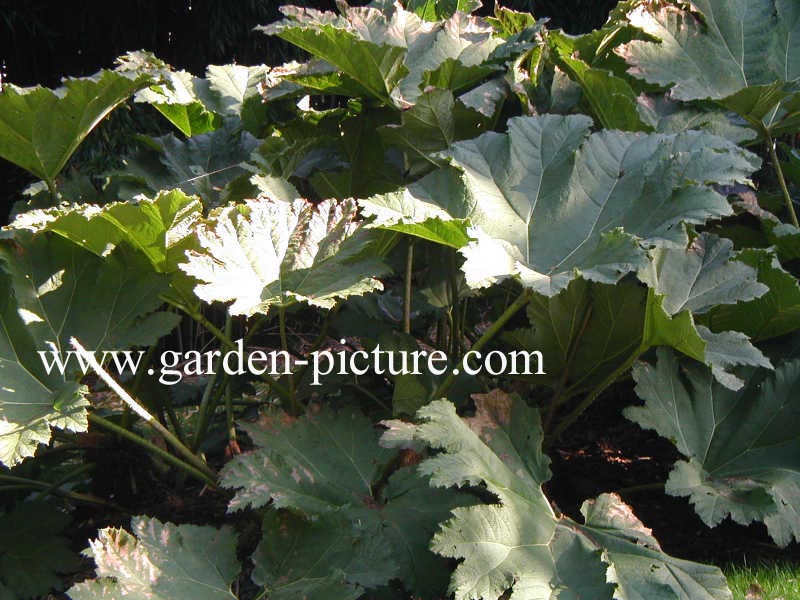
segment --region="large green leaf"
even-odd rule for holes
[[[220,117],[236,116],[247,122],[251,113],[258,112],[261,101],[260,85],[264,83],[272,69],[264,65],[251,66],[229,65],[208,65],[205,78],[195,77],[184,71],[169,71],[163,77],[164,81],[141,91],[136,96],[136,101],[151,103],[184,134],[190,136],[209,132],[218,128],[222,122]]]
[[[439,524],[449,518],[454,507],[473,504],[473,499],[453,490],[434,489],[411,468],[402,468],[390,477],[380,496],[384,508],[381,515],[383,527],[381,531],[386,544],[390,548],[398,571],[397,577],[404,583],[406,588],[425,598],[434,599],[441,598],[450,573],[447,563],[432,553],[429,547],[432,538]]]
[[[458,249],[467,245],[470,239],[467,233],[468,218],[471,210],[479,210],[477,199],[472,197],[469,189],[462,186],[459,174],[454,169],[439,169],[422,179],[396,191],[380,195],[358,200],[364,216],[373,217],[368,226],[393,230]]]
[[[264,519],[264,537],[254,557],[256,582],[266,587],[273,599],[305,597],[311,600],[358,596],[358,590],[380,587],[392,579],[400,579],[408,588],[427,598],[438,597],[445,583],[442,563],[427,548],[436,525],[448,516],[450,508],[466,501],[453,492],[438,493],[407,468],[398,470],[383,482],[387,470],[397,459],[397,452],[378,446],[379,434],[368,419],[356,411],[342,410],[337,413],[326,410],[294,420],[282,414],[264,420],[257,426],[244,426],[258,450],[235,458],[222,470],[222,485],[237,489],[229,510],[273,504]],[[295,514],[275,511],[279,508],[291,509]]]
[[[769,287],[768,293],[754,300],[733,306],[720,306],[713,309],[703,320],[714,331],[731,329],[743,332],[755,339],[766,339],[780,336],[800,329],[800,286],[796,278],[782,268],[779,261],[771,251],[758,249],[745,249],[737,255],[738,260],[755,268],[758,272],[758,280]]]
[[[550,32],[547,38],[552,48],[555,62],[568,74],[570,78],[578,83],[593,114],[603,127],[610,129],[620,129],[630,131],[649,131],[653,128],[644,121],[638,110],[637,94],[626,80],[607,69],[589,64],[578,55],[579,40],[559,32]]]
[[[279,36],[331,64],[342,73],[336,84],[340,92],[352,90],[360,96],[366,95],[401,108],[411,107],[422,92],[422,85],[433,85],[442,89],[463,90],[473,86],[498,68],[490,62],[492,52],[505,43],[482,19],[458,13],[443,21],[429,22],[397,5],[353,7],[341,4],[342,15],[295,7],[281,7],[286,19],[259,29],[268,34]]]
[[[499,504],[456,509],[434,538],[431,548],[444,556],[465,559],[452,576],[451,587],[457,598],[497,598],[508,588],[520,586],[534,597],[533,590],[538,588],[540,597],[547,590],[555,569],[549,546],[555,532],[556,517],[540,486],[550,478],[549,459],[541,453],[542,432],[537,411],[530,409],[518,400],[513,402],[497,392],[492,396],[477,400],[478,412],[472,421],[459,418],[452,403],[437,401],[418,411],[418,417],[423,421],[415,436],[428,444],[446,451],[420,464],[420,472],[431,476],[431,485],[443,487],[484,484],[499,500]]]
[[[406,153],[407,159],[406,170],[414,174],[440,165],[443,160],[433,155],[448,148],[456,141],[473,137],[478,132],[486,129],[490,120],[477,111],[466,107],[461,101],[454,98],[451,92],[444,90],[431,90],[422,95],[414,106],[402,113],[400,125],[392,124],[384,126],[379,130],[386,143],[403,149]]]
[[[603,600],[635,598],[708,599],[731,599],[720,569],[675,559],[663,553],[657,543],[624,503],[610,494],[584,504],[585,524],[581,525],[564,516],[557,517],[543,493],[542,484],[550,477],[549,460],[541,452],[542,431],[537,410],[528,407],[521,399],[496,390],[489,394],[475,396],[477,410],[474,417],[460,419],[451,403],[437,400],[418,411],[419,425],[390,422],[388,435],[397,444],[424,443],[442,451],[419,465],[420,472],[430,475],[432,486],[483,485],[499,502],[455,509],[452,518],[443,524],[431,543],[434,551],[461,560],[450,582],[456,600],[492,600],[507,596],[512,600],[543,600],[564,599]]]
[[[487,18],[487,20],[502,37],[507,38],[520,33],[535,25],[536,19],[532,13],[523,11],[517,11],[501,6],[497,6],[493,16]]]
[[[360,514],[348,509],[347,515],[338,512],[319,516],[312,521],[290,513],[269,510],[264,517],[262,540],[252,556],[254,565],[253,581],[268,590],[269,598],[276,600],[292,600],[296,598],[311,600],[356,600],[363,595],[365,587],[380,586],[398,574],[390,548],[381,534],[379,523],[365,510]],[[360,523],[352,522],[352,516],[362,517]]]
[[[153,344],[177,324],[178,315],[156,311],[163,304],[158,295],[167,289],[169,279],[153,271],[145,257],[123,245],[105,258],[98,257],[62,238],[45,234],[21,240],[22,248],[6,247],[0,250],[3,267],[10,275],[15,298],[29,331],[45,345],[64,350],[69,349],[69,337],[77,337],[84,346],[92,350],[123,350],[132,346]]]
[[[446,585],[448,572],[445,563],[427,548],[437,525],[448,517],[452,507],[468,502],[453,492],[434,490],[407,468],[391,477],[379,498],[363,497],[356,503],[315,516],[312,521],[288,513],[269,510],[265,516],[262,541],[253,557],[255,565],[254,580],[269,590],[270,598],[291,600],[300,596],[312,600],[337,599],[341,597],[359,597],[364,589],[381,587],[393,579],[399,580],[420,598],[440,598]]]
[[[209,65],[207,69],[206,78],[208,82],[208,93],[205,97],[204,104],[214,112],[221,115],[236,115],[241,116],[246,103],[251,102],[260,103],[262,99],[259,90],[259,86],[265,79],[271,69],[265,65],[251,66],[230,64],[226,65]]]
[[[322,513],[352,503],[358,503],[372,492],[370,485],[379,477],[381,468],[389,462],[393,453],[377,446],[377,435],[366,418],[360,413],[343,411],[337,414],[326,410],[317,415],[294,422],[286,416],[265,419],[257,426],[247,425],[243,427],[260,451],[238,457],[226,465],[222,473],[222,485],[238,490],[229,505],[229,510],[239,510],[247,506],[260,507],[271,501],[276,508],[290,508],[310,514]]]
[[[650,286],[649,290],[629,280],[612,286],[579,279],[572,282],[567,289],[552,297],[534,294],[526,309],[530,327],[509,332],[502,339],[514,348],[525,351],[539,350],[544,357],[546,376],[536,375],[529,378],[532,383],[548,385],[556,391],[560,402],[613,382],[607,380],[610,373],[622,374],[643,353],[656,346],[668,346],[712,367],[716,376],[727,385],[735,388],[743,384],[729,371],[732,366],[743,364],[770,367],[770,361],[740,332],[740,327],[730,318],[713,332],[696,322],[696,317],[716,307],[751,301],[769,290],[756,280],[756,270],[742,262],[737,262],[730,241],[703,233],[686,249],[656,249],[648,266],[639,272],[639,278]]]
[[[154,85],[139,91],[135,97],[135,101],[150,103],[182,132],[185,136],[190,136],[210,132],[217,128],[220,123],[220,117],[207,109],[198,97],[198,89],[206,83],[203,79],[193,77],[190,73],[183,71],[168,71],[162,75],[162,80],[158,85]]]
[[[258,140],[242,128],[239,120],[233,117],[224,119],[222,125],[216,130],[181,140],[172,134],[152,139],[151,142],[156,152],[146,152],[131,158],[123,176],[139,179],[148,193],[156,194],[162,190],[179,188],[186,193],[199,196],[207,207],[219,206],[225,199],[225,186],[235,179],[248,173],[241,164],[247,160],[258,145]]]
[[[236,534],[228,525],[220,529],[204,526],[163,523],[150,517],[133,517],[131,524],[133,535],[122,529],[107,528],[100,531],[96,540],[91,541],[87,554],[94,559],[98,578],[76,584],[67,591],[71,600],[116,600],[120,598],[135,600],[236,600],[230,588],[241,567],[236,556]]]
[[[304,64],[293,61],[274,68],[267,74],[260,91],[264,102],[271,102],[293,98],[301,97],[308,94],[332,94],[345,96],[358,97],[365,94],[364,88],[357,82],[328,62],[321,59],[312,59]]]
[[[632,41],[619,51],[631,66],[629,73],[650,82],[670,88],[670,96],[680,100],[713,99],[734,110],[758,127],[770,129],[775,133],[796,128],[800,123],[800,96],[797,83],[800,78],[800,54],[797,40],[800,33],[800,8],[794,0],[697,0],[690,5],[676,2],[661,3],[652,7],[642,3],[627,15],[630,22],[661,42]]]
[[[54,365],[48,374],[40,352],[51,360],[53,350],[65,358],[69,336],[75,336],[88,348],[95,351],[123,350],[135,345],[150,345],[176,325],[178,317],[171,313],[155,312],[160,304],[159,295],[168,285],[166,278],[155,273],[143,257],[122,247],[104,259],[98,257],[60,237],[43,234],[35,237],[21,236],[19,242],[1,247],[3,303],[0,316],[4,328],[0,337],[0,365],[5,383],[0,394],[0,462],[11,466],[34,454],[38,443],[48,443],[51,427],[81,432],[87,428],[85,390],[75,382],[77,364],[71,362],[63,376]]]
[[[739,365],[747,365],[771,368],[771,362],[736,327],[716,333],[704,326],[695,324],[694,315],[704,313],[717,306],[749,301],[765,294],[769,288],[756,280],[757,272],[751,266],[734,260],[733,245],[729,240],[706,234],[696,237],[687,249],[660,248],[653,251],[653,260],[646,269],[640,270],[639,277],[651,287],[645,338],[652,345],[668,345],[701,362],[707,363],[718,380],[731,389],[737,389],[744,384],[729,368]]]
[[[463,269],[471,287],[484,287],[509,276],[517,276],[527,288],[552,297],[577,277],[613,284],[624,274],[644,266],[647,259],[646,247],[653,245],[684,246],[688,241],[681,222],[697,223],[732,212],[726,200],[707,183],[743,182],[759,164],[758,158],[723,139],[701,132],[687,132],[674,135],[627,133],[612,130],[589,134],[591,122],[587,117],[546,115],[509,119],[509,134],[485,133],[476,139],[453,143],[452,163],[462,171],[462,178],[433,173],[402,192],[402,204],[397,193],[369,199],[369,211],[388,223],[399,222],[398,211],[406,222],[418,223],[432,218],[470,219],[474,241],[461,250],[466,259]],[[386,219],[378,213],[385,208],[396,215]]]
[[[41,502],[18,502],[11,511],[0,515],[0,599],[4,588],[9,589],[10,597],[19,600],[25,600],[46,595],[54,589],[64,589],[59,574],[67,575],[80,567],[79,557],[69,548],[69,542],[64,534],[70,523],[70,516],[55,507]]]
[[[329,62],[358,84],[369,95],[388,101],[401,78],[408,72],[403,63],[407,49],[399,36],[405,34],[403,30],[397,32],[397,37],[392,37],[386,22],[386,16],[380,10],[369,8],[359,9],[350,8],[347,13],[354,18],[359,10],[363,19],[362,23],[329,13],[294,7],[282,7],[282,12],[287,16],[285,20],[260,28],[265,34],[278,36]]]
[[[155,108],[168,120],[179,129],[180,132],[189,137],[210,132],[218,128],[221,124],[221,118],[217,115],[207,110],[200,101],[194,101],[188,104],[179,104],[175,103],[163,104],[154,104]]]
[[[0,274],[0,280],[4,292],[0,300],[0,319],[4,333],[0,338],[0,370],[4,383],[0,400],[0,462],[11,467],[34,454],[39,443],[48,443],[51,436],[50,428],[54,427],[76,431],[85,431],[87,427],[85,389],[75,383],[67,381],[55,371],[48,375],[36,353],[38,349],[44,351],[49,349],[32,336],[13,296],[10,277],[4,272]]]
[[[338,298],[365,293],[383,287],[376,278],[388,270],[378,258],[360,255],[369,243],[368,234],[359,230],[354,221],[356,208],[353,201],[338,202],[327,200],[315,205],[299,199],[291,203],[278,200],[262,199],[218,209],[196,229],[202,251],[189,251],[181,269],[201,282],[195,289],[196,294],[206,302],[231,302],[229,313],[249,315],[267,312],[271,306],[289,304],[299,301],[326,308],[332,307]]]
[[[191,235],[193,227],[202,215],[202,206],[197,198],[188,196],[179,190],[161,192],[153,199],[140,199],[130,202],[109,203],[101,207],[90,205],[81,205],[29,211],[20,215],[6,229],[12,236],[16,230],[25,230],[33,232],[52,231],[97,255],[102,256],[121,243],[126,243],[146,256],[157,271],[167,273],[176,271],[178,262],[184,259],[185,250],[193,246]]]
[[[644,406],[627,408],[624,415],[645,428],[652,429],[671,440],[688,460],[677,462],[665,487],[670,494],[689,497],[700,517],[712,527],[730,515],[737,523],[748,524],[754,520],[764,521],[774,541],[783,546],[800,537],[800,517],[797,512],[800,484],[800,436],[797,431],[796,420],[799,412],[800,362],[792,361],[778,367],[773,374],[752,370],[748,371],[746,385],[736,393],[714,382],[708,369],[695,364],[682,365],[668,350],[659,351],[656,366],[640,363],[634,370],[638,394],[645,402]]]
[[[752,300],[764,295],[770,288],[757,281],[757,271],[743,262],[734,259],[733,244],[730,240],[707,234],[703,234],[695,238],[687,250],[659,248],[653,251],[653,260],[647,268],[639,271],[639,278],[664,299],[662,306],[668,314],[673,315],[683,310],[688,310],[695,314],[705,313],[715,306]]]
[[[560,533],[566,530],[576,538],[572,543],[584,551],[579,554],[573,547],[571,552],[561,554],[559,566],[566,576],[561,581],[570,591],[570,584],[575,588],[586,585],[587,573],[596,563],[598,551],[604,564],[608,566],[606,580],[615,587],[613,600],[662,598],[694,600],[731,599],[732,595],[720,568],[675,558],[664,553],[657,541],[631,510],[616,494],[602,494],[597,499],[584,502],[581,512],[585,519],[584,524],[578,525],[562,520]],[[588,588],[571,596],[577,599],[609,598],[597,589]]]
[[[567,289],[552,297],[535,294],[527,306],[528,328],[514,330],[504,334],[502,340],[517,350],[542,352],[546,375],[533,375],[527,378],[531,383],[546,385],[555,389],[561,401],[591,390],[605,380],[609,374],[624,366],[641,353],[647,312],[648,291],[634,281],[627,281],[614,285],[600,284],[578,279],[570,284]]]
[[[479,287],[516,273],[525,285],[549,296],[557,292],[579,273],[588,279],[610,283],[644,263],[643,245],[684,243],[685,237],[680,222],[696,223],[731,211],[724,199],[703,182],[744,181],[759,161],[725,140],[697,131],[673,135],[642,135],[605,131],[587,136],[590,121],[581,117],[545,117],[509,120],[509,135],[489,134],[454,145],[454,163],[463,169],[467,186],[482,199],[483,218],[470,217],[477,240],[462,251],[467,259],[464,268],[469,284]]]
[[[779,26],[777,10],[792,7],[792,0],[767,0],[745,1],[699,0],[693,4],[697,11],[685,10],[670,2],[654,8],[640,5],[627,15],[632,24],[658,39],[660,43],[633,41],[622,52],[632,66],[631,72],[663,86],[674,84],[670,95],[682,100],[710,98],[721,99],[751,85],[770,84],[777,80],[792,80],[800,76],[800,64],[795,53],[776,53],[781,45],[787,50],[789,45],[793,20]]]
[[[756,136],[752,129],[740,123],[734,123],[729,111],[721,108],[714,110],[709,107],[698,107],[680,102],[663,95],[656,96],[641,94],[637,99],[637,109],[643,121],[649,125],[656,131],[662,133],[678,133],[690,130],[702,130],[725,138],[737,144],[753,140]]]
[[[53,90],[41,87],[21,88],[7,84],[0,95],[0,156],[27,170],[42,179],[51,183],[83,140],[104,117],[150,81],[148,75],[134,76],[106,70],[87,78],[65,79],[63,87]]]

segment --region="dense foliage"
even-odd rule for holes
[[[471,0],[376,0],[365,8],[340,5],[337,13],[285,6],[284,18],[260,29],[306,52],[308,60],[274,66],[210,65],[203,78],[173,68],[149,53],[133,51],[93,77],[66,79],[59,89],[5,85],[0,96],[0,156],[42,180],[28,188],[0,242],[0,541],[0,598],[33,598],[61,589],[71,598],[246,599],[437,598],[511,600],[672,598],[692,600],[732,598],[720,569],[670,556],[617,492],[584,499],[580,514],[564,514],[547,495],[552,453],[585,411],[632,376],[640,402],[619,415],[670,440],[682,456],[664,483],[665,493],[688,498],[705,524],[762,522],[779,547],[800,541],[800,367],[798,363],[800,229],[794,207],[800,183],[800,1],[790,0],[622,1],[600,29],[574,37],[529,14],[500,8],[488,19],[469,14],[480,7]],[[86,503],[125,515],[121,499],[96,495],[96,441],[112,435],[143,451],[144,466],[181,494],[211,496],[228,507],[227,523],[175,524],[144,515],[106,521],[88,543],[83,564],[68,542],[69,516]],[[130,101],[149,106],[175,128],[164,136],[141,135],[121,168],[98,174],[64,169],[97,124]],[[282,375],[226,374],[212,355],[213,373],[185,372],[171,387],[158,384],[161,352],[207,351],[209,345],[225,350],[283,350]],[[320,380],[304,360],[321,349],[346,357],[378,348],[391,351],[441,350],[449,368],[409,374],[390,367],[357,374],[332,371]],[[542,352],[543,374],[467,373],[461,360],[469,352]],[[42,359],[85,349],[95,352],[61,372]],[[108,353],[133,349],[144,356],[135,376]]]

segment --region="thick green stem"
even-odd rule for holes
[[[185,438],[178,418],[168,394],[156,397],[162,419],[160,420],[164,421],[163,414],[165,414],[168,421],[179,440],[185,444]],[[131,386],[130,393],[133,396],[137,396],[139,392],[144,375],[148,371],[145,367],[149,365],[156,349],[156,345],[152,345],[148,350],[144,358],[144,366],[138,369]],[[129,429],[130,426],[129,420],[131,412],[127,404],[125,404],[126,411],[123,415],[123,420],[122,425]]]
[[[129,512],[117,505],[87,494],[83,494],[66,490],[59,488],[52,488],[53,484],[17,476],[4,475],[0,474],[0,482],[7,482],[15,485],[13,487],[18,489],[33,489],[44,490],[48,492],[74,501],[110,507],[121,512]],[[4,486],[7,490],[13,486]]]
[[[458,264],[455,250],[451,250],[449,253],[450,262],[449,279],[451,298],[451,303],[449,311],[450,325],[450,353],[453,358],[458,359],[460,352],[462,342],[459,315],[460,300],[459,295]]]
[[[454,321],[453,306],[451,305],[446,312],[448,337],[447,344],[445,348],[445,352],[450,355],[454,355],[454,342],[455,330]]]
[[[154,429],[180,454],[192,465],[199,470],[207,474],[213,481],[217,474],[212,470],[170,431],[156,419],[136,400],[121,386],[110,375],[97,361],[92,353],[87,351],[76,338],[72,337],[69,342],[77,352],[82,355],[95,372],[120,398],[126,404],[149,425]]]
[[[201,441],[207,427],[207,416],[209,412],[209,406],[212,401],[213,391],[216,384],[219,366],[220,357],[215,357],[215,361],[212,365],[212,371],[208,376],[204,390],[201,399],[198,412],[198,422],[192,444],[192,449],[196,451]]]
[[[236,434],[232,401],[232,392],[230,383],[227,377],[224,383],[224,395],[226,415],[226,423],[228,431],[229,443],[236,443]],[[228,316],[226,320],[226,327],[225,332],[229,337],[231,334],[231,323]]]
[[[82,464],[71,470],[50,484],[49,488],[44,488],[34,497],[37,498],[42,497],[54,492],[66,483],[95,468],[93,464]]]
[[[231,350],[236,350],[238,349],[235,343],[231,340],[230,336],[226,334],[212,323],[201,313],[197,313],[197,317],[192,317],[201,325],[213,335],[225,346]],[[226,324],[230,315],[226,312]]]
[[[206,466],[201,470],[170,453],[158,446],[131,431],[120,426],[94,413],[89,413],[89,421],[94,424],[103,428],[140,446],[158,456],[168,463],[206,483],[212,487],[216,488],[216,474]]]
[[[226,413],[226,424],[227,428],[229,445],[232,447],[236,444],[237,440],[235,422],[235,417],[233,408],[232,391],[230,385],[226,385],[224,392],[224,396]]]
[[[403,310],[403,332],[410,335],[411,329],[411,313],[413,285],[412,284],[414,255],[414,244],[412,240],[408,241],[405,274],[405,282]]]
[[[54,205],[58,204],[58,193],[55,184],[54,180],[48,179],[44,179],[45,182],[52,201]]]
[[[322,326],[318,334],[311,347],[306,354],[306,356],[310,355],[319,350],[327,338],[331,320],[338,312],[342,304],[337,302],[337,303],[328,313],[323,321]],[[295,381],[301,382],[309,366],[308,361],[306,364],[301,366],[295,374]]]
[[[461,310],[459,329],[461,338],[468,337],[467,322],[469,303],[469,298],[465,298],[460,302]]]
[[[30,491],[31,486],[23,484],[15,484],[11,485],[0,485],[0,493],[5,492]]]
[[[246,344],[250,341],[255,334],[259,332],[261,328],[266,321],[266,317],[259,314],[249,328],[247,333],[243,339],[243,343]]]
[[[204,327],[219,340],[221,344],[230,350],[238,350],[236,344],[217,327],[215,326],[200,313],[192,310],[180,303],[166,297],[161,298],[168,304],[182,311],[198,323]],[[283,399],[288,399],[290,395],[288,389],[276,381],[269,374],[265,373],[259,377],[269,384],[274,391]]]
[[[797,215],[795,211],[792,199],[786,183],[782,168],[776,150],[776,145],[768,130],[765,130],[765,136],[769,152],[784,199],[789,216],[791,221],[794,226],[800,228]]]
[[[186,439],[181,425],[170,399],[168,397],[163,404],[164,411],[166,412],[167,418],[178,439],[185,445],[186,443]]]
[[[233,341],[203,315],[202,312],[191,309],[185,305],[169,297],[161,297],[166,303],[182,311],[202,326],[219,340],[223,345],[232,350],[236,350],[237,348]]]
[[[613,371],[580,402],[555,428],[552,434],[545,440],[545,448],[549,447],[553,441],[557,440],[563,432],[576,422],[581,415],[596,401],[598,397],[632,366],[635,361],[646,348],[641,348],[631,354],[629,358]]]
[[[213,392],[218,376],[222,359],[221,354],[214,357],[212,365],[212,371],[208,376],[208,380],[201,399],[198,416],[198,423],[192,443],[191,448],[196,453],[204,437],[213,413],[216,408],[216,404]],[[224,335],[229,340],[232,329],[232,319],[228,313],[226,317]],[[223,387],[228,382],[223,380]]]
[[[482,335],[472,347],[472,351],[478,352],[496,336],[516,313],[527,305],[531,298],[530,293],[525,289],[519,296]],[[431,394],[431,399],[438,399],[443,397],[454,383],[456,375],[452,370],[439,387]]]
[[[569,399],[569,396],[565,393],[568,389],[566,384],[569,378],[570,371],[570,367],[581,344],[583,336],[590,320],[594,308],[590,305],[586,307],[578,333],[573,339],[568,349],[567,358],[564,364],[564,369],[555,394],[551,400],[550,406],[545,420],[543,426],[545,432],[549,431],[557,409],[561,405]]]
[[[138,394],[141,383],[148,366],[156,349],[156,345],[154,343],[148,350],[144,357],[143,365],[136,372],[131,389],[131,393],[134,395]],[[131,412],[130,408],[126,403],[122,418],[122,426],[126,428],[130,428],[130,422]]]

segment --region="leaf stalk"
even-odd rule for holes
[[[800,228],[800,224],[794,206],[784,175],[776,149],[776,144],[769,131],[765,129],[764,131],[767,144],[770,155],[784,199],[788,214],[792,223],[795,227]]]
[[[490,342],[504,327],[508,322],[516,313],[527,305],[531,299],[531,295],[528,290],[524,290],[517,298],[483,334],[472,347],[473,351],[478,352]],[[452,370],[445,379],[436,389],[432,394],[430,399],[438,399],[444,397],[455,381],[456,375]]]
[[[87,351],[76,338],[70,337],[70,343],[77,352],[82,355],[98,376],[139,416],[154,429],[180,454],[185,458],[187,462],[213,482],[215,482],[216,474],[205,462],[198,457],[188,448],[170,431],[156,419],[136,400],[98,363],[93,354]]]

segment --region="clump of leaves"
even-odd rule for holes
[[[236,534],[228,527],[217,529],[205,526],[166,524],[148,517],[134,517],[131,523],[132,534],[122,529],[107,528],[100,531],[97,539],[92,541],[86,553],[96,564],[98,578],[77,584],[67,591],[72,600],[107,599],[125,597],[170,600],[194,598],[205,600],[237,600],[230,588],[241,567],[236,556]]]
[[[681,365],[679,360],[666,350],[660,350],[655,366],[640,362],[633,371],[637,386],[637,393],[646,403],[641,407],[629,407],[624,416],[672,440],[688,461],[677,462],[666,484],[666,493],[688,497],[705,523],[713,527],[729,516],[738,523],[747,524],[756,520],[764,522],[775,542],[782,546],[800,538],[800,522],[797,512],[800,483],[800,465],[797,461],[799,440],[791,424],[798,413],[796,388],[800,383],[800,366],[797,361],[790,361],[778,367],[772,375],[751,369],[743,389],[733,392],[713,382],[707,369],[697,365]]]
[[[70,588],[71,598],[247,598],[253,583],[271,598],[443,597],[447,584],[457,599],[540,598],[731,598],[720,570],[669,556],[619,496],[611,493],[585,501],[580,515],[563,516],[542,491],[550,475],[549,449],[607,389],[632,372],[644,405],[628,408],[626,417],[671,439],[683,456],[665,483],[667,493],[688,497],[705,523],[762,521],[778,545],[799,539],[798,490],[795,339],[800,323],[800,297],[795,260],[800,254],[792,181],[797,179],[796,151],[775,138],[799,132],[795,0],[621,2],[599,30],[574,37],[529,15],[499,8],[491,18],[472,16],[475,2],[409,0],[405,5],[381,1],[331,12],[284,6],[284,18],[261,29],[309,53],[309,60],[277,66],[212,65],[198,78],[139,51],[122,57],[117,70],[65,81],[63,89],[5,89],[0,95],[0,155],[41,177],[50,208],[24,211],[0,234],[0,461],[5,469],[38,463],[40,447],[72,444],[91,422],[147,449],[170,478],[170,466],[213,485],[216,473],[196,450],[214,436],[223,441],[221,484],[235,491],[230,511],[256,511],[263,537],[242,575],[232,527],[173,525],[137,516],[130,530],[104,529],[90,545],[98,577]],[[264,374],[255,398],[248,377],[209,377],[199,398],[181,398],[197,418],[181,420],[170,399],[142,375],[125,383],[141,397],[134,415],[94,404],[81,368],[49,369],[41,357],[63,355],[72,336],[94,351],[205,346],[209,338],[230,349],[239,330],[248,349],[279,341],[291,372],[276,380]],[[335,331],[341,355],[373,348],[445,350],[452,366],[467,352],[509,349],[543,352],[546,375],[340,375],[311,390],[297,357],[328,345]],[[177,131],[140,140],[143,148],[106,177],[103,206],[83,204],[79,186],[57,177],[68,159],[102,118],[130,97],[153,106]],[[38,584],[15,575],[19,555],[0,547],[0,595],[34,596],[75,565],[62,550],[60,512],[37,546],[18,546],[39,561]],[[25,500],[0,518],[38,519],[39,505]],[[291,326],[307,316],[323,330],[310,342]],[[415,422],[391,421],[380,446],[377,420],[416,413]],[[170,445],[169,452],[137,431],[146,422]],[[494,391],[469,399],[471,390],[504,388],[512,377],[520,396]],[[256,448],[237,456],[243,430]],[[115,377],[99,364],[94,370],[111,386]],[[754,153],[764,141],[768,162]]]
[[[422,463],[418,471],[431,477],[431,485],[442,487],[483,484],[498,502],[456,509],[433,539],[431,547],[437,553],[462,560],[451,578],[450,589],[457,599],[498,599],[511,589],[511,597],[549,599],[566,593],[578,597],[604,599],[633,597],[706,598],[732,598],[720,569],[676,559],[664,553],[654,538],[616,494],[605,494],[582,505],[583,524],[557,513],[545,497],[542,486],[550,477],[549,459],[542,451],[543,435],[538,410],[528,407],[522,399],[497,391],[475,397],[476,415],[462,420],[448,401],[436,401],[418,411],[420,424],[412,427],[391,422],[393,444],[405,436],[407,442],[420,442],[442,451]]]
[[[254,555],[254,581],[267,589],[271,598],[359,598],[364,590],[382,587],[394,580],[402,581],[408,590],[424,598],[438,598],[446,580],[447,565],[428,550],[428,543],[439,522],[446,518],[453,507],[470,503],[470,499],[455,492],[436,492],[405,463],[415,456],[380,447],[378,443],[380,432],[359,412],[345,409],[335,412],[326,408],[295,420],[281,413],[244,428],[259,449],[231,460],[222,471],[222,485],[237,489],[229,510],[269,505],[264,517],[262,540]]]
[[[258,312],[266,314],[272,306],[287,306],[299,301],[325,308],[332,308],[338,299],[369,292],[382,287],[377,278],[386,271],[379,258],[369,254],[370,234],[361,230],[355,220],[355,203],[328,200],[314,205],[300,198],[289,202],[264,199],[255,200],[218,210],[197,228],[196,233],[201,249],[189,251],[181,269],[202,283],[195,288],[195,293],[206,302],[233,301],[229,308],[230,313],[250,316]]]

